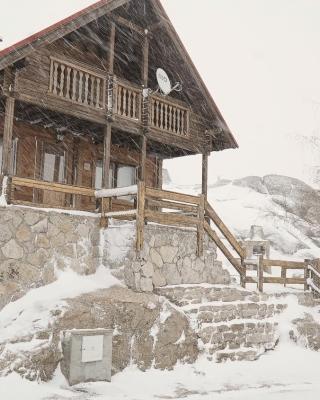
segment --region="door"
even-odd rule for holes
[[[65,159],[65,152],[61,144],[52,144],[44,143],[43,145],[42,164],[41,177],[43,181],[52,182],[65,183],[65,168],[66,164]],[[65,205],[65,194],[57,192],[43,190],[43,203],[48,205],[57,206],[61,207]]]

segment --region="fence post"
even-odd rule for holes
[[[139,256],[142,249],[143,249],[144,237],[144,233],[145,211],[145,182],[143,181],[139,181],[138,183],[137,204],[136,227],[136,250],[138,254]]]
[[[287,273],[287,269],[282,267],[281,270],[281,278],[285,279],[284,280],[284,287],[286,287],[286,281]]]
[[[308,279],[310,278],[310,270],[308,268],[310,261],[311,260],[305,259],[304,261],[305,265],[304,272],[304,289],[305,291],[309,291],[310,289],[310,287],[308,283]]]
[[[243,271],[240,275],[240,285],[244,288],[246,288],[246,266],[245,262],[243,258],[241,258],[241,265],[243,269]]]
[[[204,231],[204,226],[205,206],[205,195],[200,195],[199,198],[200,199],[198,207],[198,214],[197,235],[197,254],[199,257],[203,256],[203,251]]]
[[[257,270],[258,276],[258,288],[259,292],[263,292],[263,255],[259,255],[258,262]]]

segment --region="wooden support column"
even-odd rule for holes
[[[109,178],[110,174],[110,170],[111,148],[112,130],[112,126],[109,122],[104,129],[104,146],[103,159],[102,182],[102,187],[106,189],[110,188],[110,182]],[[112,207],[112,198],[101,198],[101,227],[105,227],[108,225],[108,221],[105,215],[107,212],[111,211]]]
[[[198,208],[198,214],[197,235],[197,253],[198,257],[202,257],[203,256],[204,236],[204,227],[205,207],[205,199],[204,194],[200,195],[200,200]]]
[[[111,29],[109,41],[109,45],[108,62],[108,70],[110,74],[113,74],[114,72],[114,65],[115,47],[115,42],[116,30],[116,26],[114,22],[112,22],[111,27]]]
[[[103,188],[109,188],[110,163],[111,153],[111,149],[112,129],[112,125],[108,123],[105,127],[104,130],[104,142],[103,163],[102,184]]]
[[[257,271],[258,279],[258,288],[259,292],[263,293],[263,271],[264,273],[263,266],[263,255],[260,255],[258,259]]]
[[[144,236],[145,214],[145,183],[140,181],[138,184],[137,210],[136,221],[136,249],[138,257],[140,257],[140,254],[143,248],[144,240]]]
[[[304,272],[304,289],[305,291],[309,291],[310,290],[310,286],[309,285],[308,280],[310,277],[310,270],[308,268],[310,261],[311,260],[305,259],[304,261],[305,265]]]
[[[14,117],[15,99],[12,97],[6,97],[5,110],[4,127],[3,134],[3,145],[2,168],[2,175],[10,175],[13,173],[12,168],[12,145],[13,127]]]
[[[163,185],[163,160],[159,158],[157,158],[157,187],[158,189],[162,189]]]
[[[205,199],[206,200],[207,200],[208,182],[208,160],[209,154],[207,153],[203,154],[202,155],[202,194],[204,195]]]
[[[141,142],[140,159],[140,163],[139,180],[144,182],[146,179],[146,167],[147,149],[147,138],[144,134],[141,138]]]
[[[143,61],[142,68],[142,82],[144,87],[147,88],[148,86],[148,79],[149,71],[148,73],[149,67],[149,42],[148,33],[147,30],[144,37],[143,50],[143,58],[142,63]]]

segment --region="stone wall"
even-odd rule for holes
[[[196,252],[197,239],[195,230],[176,228],[151,224],[145,225],[145,234],[144,247],[139,258],[135,254],[135,228],[134,224],[113,225],[105,231],[104,258],[105,265],[109,265],[117,276],[124,279],[127,286],[137,291],[150,292],[155,288],[170,285],[197,283],[230,284],[230,274],[222,268],[222,264],[216,260],[216,246],[206,235],[204,246],[204,253],[203,257],[197,257]]]
[[[62,269],[69,267],[81,274],[94,273],[101,260],[99,246],[100,237],[99,220],[94,216],[69,214],[61,212],[49,211],[24,207],[13,206],[0,209],[0,310],[7,302],[22,296],[28,289],[51,283],[55,278],[55,269]]]

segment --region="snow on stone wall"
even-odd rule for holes
[[[95,272],[96,268],[101,262],[99,244],[100,240],[98,219],[94,217],[75,215],[59,212],[19,207],[8,207],[0,210],[0,309],[8,302],[21,296],[29,289],[47,284],[55,280],[55,269],[64,269],[68,267],[81,274],[87,274]]]
[[[134,224],[123,224],[110,227],[105,233],[104,256],[104,263],[112,267],[115,274],[118,278],[123,278],[128,287],[138,291],[150,292],[156,287],[168,285],[198,283],[209,283],[226,284],[230,283],[230,277],[228,272],[222,268],[222,264],[216,260],[216,247],[206,236],[205,240],[203,257],[197,257],[196,250],[197,238],[194,230],[149,224],[145,226],[145,238],[143,251],[138,259],[135,250],[135,229]],[[111,243],[118,246],[110,246]]]

